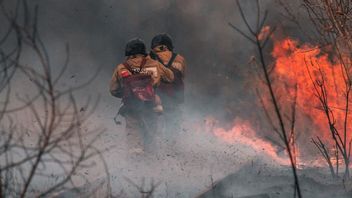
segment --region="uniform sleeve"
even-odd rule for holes
[[[172,70],[171,70],[159,63],[158,65],[158,69],[160,73],[160,76],[163,81],[169,82],[173,82],[174,78],[174,74]]]
[[[110,91],[111,95],[116,96],[114,97],[122,98],[123,96],[123,90],[121,82],[121,76],[123,76],[126,72],[129,73],[129,71],[122,65],[118,65],[115,69],[112,76],[110,83]]]
[[[173,64],[172,63],[172,67],[180,72],[181,72],[182,76],[182,78],[184,77],[186,68],[186,62],[184,58],[180,55],[177,55],[177,56]]]

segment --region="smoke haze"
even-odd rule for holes
[[[62,66],[65,55],[65,44],[70,46],[70,63],[61,86],[66,88],[84,83],[99,71],[93,82],[75,94],[83,103],[88,97],[100,98],[98,106],[88,123],[87,128],[104,128],[106,132],[99,142],[102,149],[115,146],[105,154],[111,174],[112,186],[115,193],[125,190],[131,197],[136,196],[134,189],[125,179],[127,177],[139,183],[143,177],[148,183],[153,179],[161,183],[156,197],[163,197],[168,194],[172,197],[193,197],[211,187],[212,181],[221,179],[247,165],[269,167],[273,169],[282,167],[280,162],[269,157],[270,153],[264,150],[256,150],[245,145],[239,140],[233,144],[222,141],[203,129],[207,119],[211,117],[218,121],[225,130],[231,130],[236,119],[251,120],[260,120],[264,119],[251,85],[251,77],[249,61],[254,49],[250,43],[230,28],[228,22],[245,29],[235,2],[226,0],[147,0],[72,0],[68,1],[46,0],[30,0],[30,6],[39,5],[39,31],[51,57],[54,75]],[[170,34],[173,38],[176,52],[182,54],[187,60],[186,85],[186,101],[184,107],[184,124],[181,138],[178,145],[173,152],[166,148],[148,159],[128,159],[124,130],[124,123],[116,126],[113,120],[120,104],[119,100],[111,96],[108,90],[109,83],[114,67],[124,61],[124,48],[127,41],[135,37],[143,38],[149,48],[151,39],[155,34],[164,32]],[[270,15],[267,23],[278,23],[281,16],[275,3],[270,0],[262,0],[261,5],[263,10],[268,8]],[[20,93],[29,88],[25,83],[27,79],[17,77],[15,81],[15,90]],[[99,172],[101,164],[93,172],[89,172],[89,178],[93,181],[103,177],[103,173]],[[242,1],[247,13],[254,13],[254,1]],[[259,122],[252,125],[259,136],[266,136]],[[286,24],[281,24],[291,34],[298,32]],[[30,54],[25,54],[24,60],[35,65]],[[254,22],[256,16],[249,14],[249,20]],[[278,157],[284,159],[285,155],[281,152]]]

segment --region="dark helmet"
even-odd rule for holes
[[[146,51],[146,47],[144,41],[138,38],[134,38],[136,39],[131,39],[126,45],[125,52],[125,56],[130,56],[139,54],[146,55],[147,55]]]
[[[159,34],[153,37],[155,38],[152,39],[151,46],[152,49],[159,45],[164,45],[171,51],[172,51],[174,47],[173,44],[172,40],[170,36],[168,34],[164,33],[165,34]]]

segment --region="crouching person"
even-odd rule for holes
[[[154,141],[157,134],[157,115],[154,111],[162,111],[160,98],[155,93],[155,88],[160,84],[160,80],[172,82],[174,78],[173,72],[158,62],[152,59],[147,55],[145,45],[143,41],[139,39],[133,39],[127,43],[125,51],[126,60],[115,68],[110,85],[110,91],[113,96],[121,98],[123,104],[119,111],[121,115],[125,118],[126,122],[127,143],[131,154],[141,154],[145,151],[150,151],[154,149],[155,143]]]

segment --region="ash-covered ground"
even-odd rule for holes
[[[123,197],[141,197],[140,191],[135,185],[143,187],[146,192],[154,185],[158,185],[153,197],[257,197],[272,197],[276,198],[293,196],[294,188],[292,174],[287,157],[283,152],[278,154],[275,159],[268,150],[260,145],[253,147],[239,140],[229,144],[218,138],[211,133],[207,133],[205,128],[195,128],[194,125],[202,125],[201,120],[194,119],[186,125],[179,138],[175,147],[169,148],[162,147],[154,153],[141,156],[128,156],[123,134],[119,134],[114,131],[115,127],[111,122],[107,132],[101,139],[101,144],[106,147],[116,146],[104,154],[109,168],[112,190],[113,194]],[[320,166],[313,162],[307,163],[299,167],[299,176],[304,197],[342,197],[350,197],[352,193],[348,182],[344,185],[341,180],[332,179],[328,169]],[[99,196],[105,195],[106,174],[102,171],[98,172],[99,168],[95,168],[87,173],[92,182],[82,186],[78,192],[72,191],[63,193],[58,197],[75,197],[79,194],[89,193],[99,184],[103,186],[95,193]],[[258,141],[257,137],[249,138],[254,142]],[[118,128],[123,129],[123,124]]]

